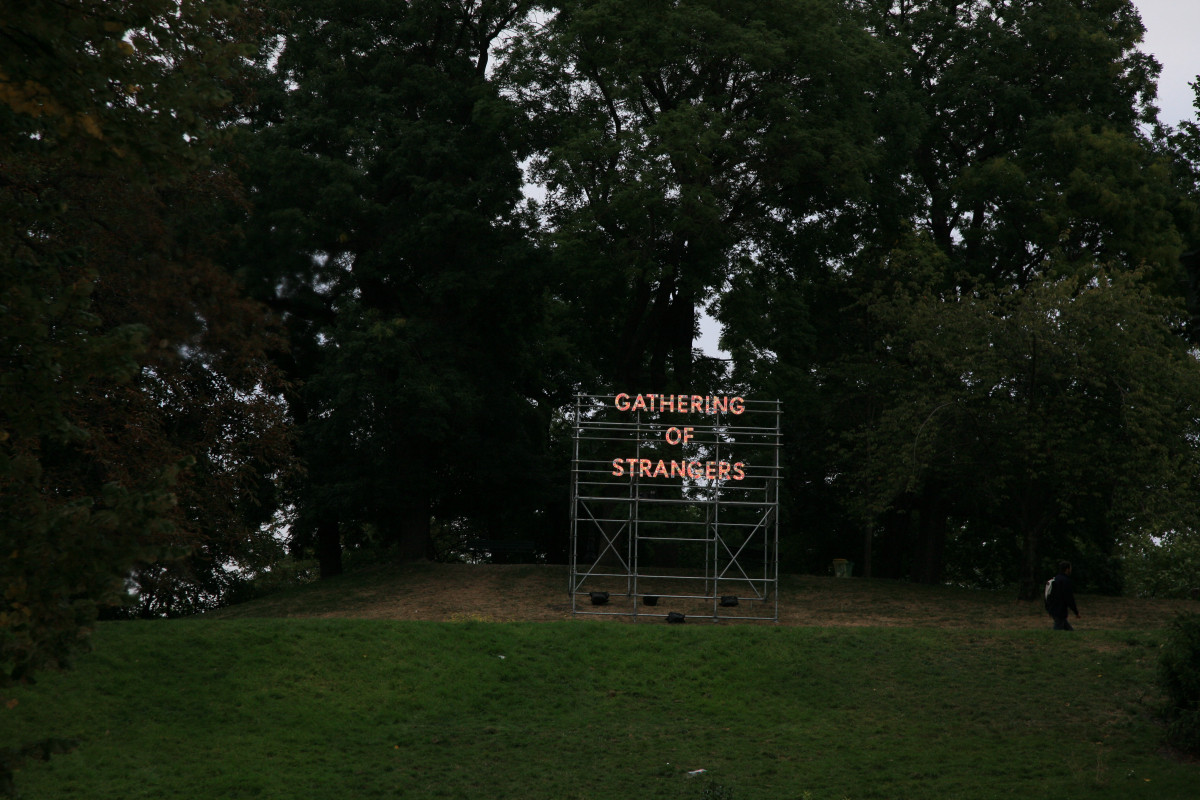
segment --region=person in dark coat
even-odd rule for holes
[[[1077,620],[1080,616],[1076,604],[1071,576],[1072,567],[1069,561],[1060,561],[1058,567],[1058,573],[1052,580],[1053,584],[1046,600],[1047,611],[1054,620],[1053,629],[1070,631],[1074,629],[1068,621],[1068,611],[1073,611]]]

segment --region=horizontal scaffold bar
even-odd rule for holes
[[[713,576],[690,576],[668,575],[640,574],[636,575],[639,581],[646,580],[675,580],[706,581],[711,582],[714,580]],[[719,577],[719,583],[733,582],[764,583],[775,583],[774,578],[745,578]],[[711,599],[712,595],[703,595]]]
[[[660,498],[649,498],[645,497],[633,498],[594,496],[578,496],[576,500],[585,501],[604,501],[609,502],[620,501],[631,502],[635,500],[640,503],[670,505],[694,505],[698,502],[706,502],[688,499]],[[732,506],[759,507],[774,507],[778,504],[773,500],[757,501],[731,500],[719,499],[715,501],[706,501]]]
[[[638,535],[636,540],[641,541],[680,542],[699,542],[710,543],[715,541],[715,537],[671,537]]]
[[[606,394],[584,393],[578,393],[574,396],[578,399],[597,399],[609,402],[614,401],[618,394],[629,394],[627,393],[610,393]],[[766,405],[779,406],[783,402],[779,400],[768,400],[748,398],[742,398],[742,401],[748,406],[752,404],[759,405]],[[658,396],[673,397],[686,396],[690,398],[694,395],[690,393],[641,393],[646,397],[651,396],[660,397]],[[726,393],[718,396],[736,396]]]
[[[721,614],[695,613],[687,616],[692,619],[707,621],[711,620],[722,621],[778,621],[774,617]],[[575,614],[586,615],[611,616],[644,617],[649,619],[666,618],[668,614],[658,613],[647,613],[639,611],[611,612],[601,612],[582,610],[576,610]]]
[[[750,431],[773,435],[779,434],[779,428],[773,425],[747,424],[736,422],[689,422],[685,420],[631,420],[591,419],[581,420],[574,426],[577,431],[596,430],[643,431],[660,431],[671,427],[686,428],[697,433],[714,433],[729,434]]]

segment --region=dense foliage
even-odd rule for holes
[[[1035,4],[1000,2],[861,2],[866,26],[894,47],[897,68],[889,75],[889,127],[879,146],[882,163],[845,257],[817,261],[791,252],[738,271],[718,303],[728,342],[747,384],[785,399],[794,436],[814,446],[790,453],[789,470],[802,568],[813,569],[835,555],[854,556],[870,575],[991,584],[1019,582],[1029,597],[1056,554],[1072,557],[1086,586],[1114,591],[1121,587],[1114,544],[1137,533],[1189,527],[1194,508],[1188,494],[1197,473],[1194,425],[1196,363],[1184,308],[1188,280],[1180,258],[1196,205],[1171,177],[1174,162],[1152,130],[1155,63],[1136,49],[1142,27],[1126,2],[1084,3],[1054,0]]]
[[[277,3],[283,32],[263,58],[259,96],[243,135],[244,177],[254,204],[241,261],[243,274],[255,293],[281,314],[291,346],[279,359],[296,389],[287,394],[308,471],[290,488],[296,504],[293,549],[315,546],[325,576],[339,572],[341,545],[392,545],[406,558],[435,556],[430,521],[468,515],[492,537],[530,524],[543,500],[550,413],[565,397],[554,376],[553,340],[546,327],[547,274],[519,205],[522,181],[517,162],[525,147],[515,112],[486,76],[492,42],[524,8],[521,4],[482,2],[463,7],[437,2],[298,2]]]
[[[149,613],[177,613],[220,602],[231,564],[251,568],[269,562],[270,537],[261,522],[271,515],[271,479],[291,464],[281,405],[271,397],[275,379],[264,352],[267,318],[213,258],[229,232],[214,224],[237,194],[220,171],[216,150],[241,38],[230,4],[130,0],[123,2],[3,2],[0,9],[0,371],[0,691],[45,669],[67,665],[84,648],[101,604],[122,605],[129,585],[139,586],[138,602]],[[0,790],[8,789],[8,771],[25,756],[42,756],[62,746],[47,742],[0,754]]]
[[[1176,747],[1194,754],[1200,754],[1200,614],[1186,614],[1177,618],[1172,624],[1169,638],[1165,645],[1159,660],[1159,682],[1166,696],[1165,716],[1168,726],[1168,738]]]
[[[888,64],[883,48],[833,2],[747,2],[633,3],[615,1],[559,3],[519,25],[506,44],[499,78],[526,116],[537,148],[530,173],[544,188],[543,231],[562,281],[559,298],[575,310],[569,332],[588,364],[590,381],[631,391],[687,390],[714,380],[713,368],[694,365],[693,342],[700,309],[726,286],[738,267],[752,262],[782,236],[829,227],[863,187],[876,156],[872,151],[871,97]]]
[[[1142,25],[1128,0],[844,0],[741,2],[271,0],[245,4],[81,1],[5,4],[0,23],[0,247],[0,459],[5,674],[61,662],[77,627],[130,576],[141,614],[177,614],[228,601],[243,580],[290,555],[338,573],[344,549],[390,548],[406,559],[486,552],[483,542],[530,541],[542,559],[565,555],[569,434],[561,414],[573,390],[736,391],[786,402],[785,570],[822,570],[832,556],[852,557],[870,575],[1033,589],[1054,558],[1072,558],[1082,588],[1179,592],[1196,583],[1197,357],[1200,129],[1155,126],[1155,61],[1137,50]],[[702,310],[719,318],[733,364],[705,358],[693,346]],[[1177,554],[1168,583],[1151,580],[1164,545]]]

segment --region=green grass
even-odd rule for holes
[[[21,769],[17,784],[28,798],[550,798],[699,799],[717,783],[735,800],[758,798],[1172,798],[1193,797],[1200,769],[1162,754],[1151,688],[1160,635],[1108,632],[1066,636],[1049,631],[979,632],[915,629],[628,625],[598,621],[493,624],[334,620],[197,620],[101,624],[93,652],[71,673],[47,677],[21,694],[0,735],[3,745],[53,734],[79,737],[78,751]]]

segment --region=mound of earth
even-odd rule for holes
[[[259,617],[358,618],[445,621],[547,621],[589,617],[585,612],[604,611],[628,612],[633,607],[624,594],[624,584],[602,587],[611,590],[614,600],[605,607],[591,607],[586,593],[577,597],[573,614],[568,567],[557,565],[470,565],[427,563],[383,564],[213,612],[209,615],[224,618]],[[1011,592],[990,592],[883,580],[781,575],[777,599],[779,624],[811,626],[889,626],[1000,629],[1049,629],[1050,620],[1038,602],[1019,602]],[[1077,629],[1147,630],[1164,628],[1180,611],[1200,609],[1196,601],[1143,599],[1080,595],[1078,601],[1082,616]],[[638,607],[639,612],[683,611],[694,622],[712,617],[712,603],[665,600],[654,608]],[[748,616],[774,616],[776,596],[763,601],[743,602],[738,612]],[[620,613],[603,619],[630,621],[632,616]]]

